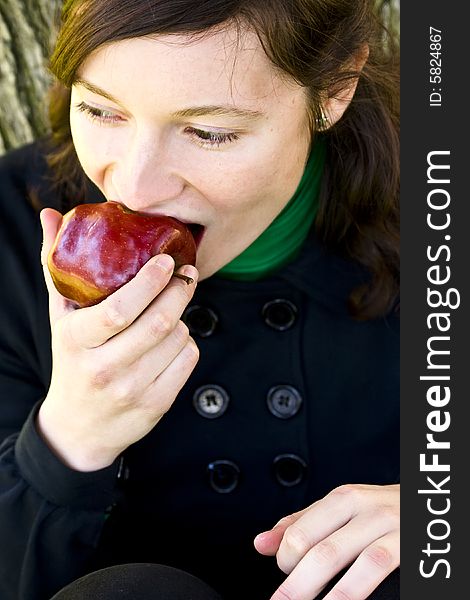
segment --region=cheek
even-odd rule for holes
[[[77,115],[71,115],[70,122],[72,138],[77,155],[81,165],[87,175],[91,177],[90,167],[97,163],[93,159],[97,159],[99,153],[97,153],[92,142],[92,136],[87,123]]]
[[[218,165],[211,169],[212,174],[210,187],[214,200],[221,212],[228,209],[232,211],[241,212],[254,208],[265,199],[272,211],[279,211],[294,193],[302,176],[309,146],[307,139],[305,142],[287,145],[279,144],[269,148],[267,144],[258,147],[255,151],[241,155],[239,159],[232,157],[228,164]]]
[[[277,197],[281,196],[290,198],[295,191],[303,173],[310,146],[310,135],[303,113],[286,111],[280,113],[281,117],[276,119],[253,149],[251,160],[247,161],[247,174],[239,178],[241,185],[249,185],[256,182],[265,189],[267,193]]]
[[[242,219],[254,210],[259,210],[260,204],[266,195],[266,188],[268,181],[266,174],[260,172],[256,165],[235,165],[231,162],[228,168],[215,169],[210,176],[199,182],[193,181],[193,187],[197,189],[212,207],[214,216],[219,223],[233,218]]]
[[[113,146],[113,141],[109,131],[105,136],[97,130],[97,126],[78,115],[71,114],[70,123],[73,143],[80,163],[87,176],[96,184],[101,187],[103,181],[103,177],[106,167],[109,162],[110,150]]]

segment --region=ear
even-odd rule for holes
[[[322,109],[324,117],[323,121],[323,125],[318,128],[324,131],[340,120],[351,101],[356,90],[359,76],[368,58],[369,54],[369,45],[365,43],[352,59],[345,65],[344,70],[357,72],[358,76],[350,79],[346,83],[345,87],[330,93],[325,93],[325,99],[322,105]]]

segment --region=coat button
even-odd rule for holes
[[[266,324],[276,330],[280,331],[284,331],[292,327],[296,321],[298,310],[296,306],[291,301],[284,299],[276,299],[266,303],[262,309],[262,315]]]
[[[273,387],[268,391],[267,398],[267,404],[270,412],[275,416],[282,419],[287,419],[294,416],[300,409],[302,402],[302,398],[298,390],[292,386],[288,385],[279,385]]]
[[[188,327],[191,335],[197,335],[203,338],[211,336],[215,330],[218,322],[218,318],[215,312],[210,308],[198,305],[189,306],[184,312],[182,318]]]
[[[195,392],[193,396],[193,405],[197,412],[202,416],[209,419],[213,419],[222,416],[227,409],[230,399],[228,393],[221,387],[215,384],[200,386]]]
[[[294,454],[281,454],[276,457],[273,462],[273,468],[276,479],[282,486],[289,487],[295,486],[303,480],[307,467],[306,461]]]
[[[210,463],[207,467],[207,471],[211,487],[218,493],[231,493],[237,486],[239,481],[240,471],[239,467],[234,462],[227,460],[217,460]]]

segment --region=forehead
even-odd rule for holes
[[[184,35],[164,35],[135,38],[110,43],[91,54],[79,70],[78,75],[118,96],[121,102],[126,103],[126,97],[154,102],[156,93],[160,103],[197,104],[228,104],[259,110],[271,105],[291,105],[302,102],[303,89],[286,76],[281,75],[267,57],[256,34],[248,29],[239,33],[233,28],[208,34],[198,39]]]

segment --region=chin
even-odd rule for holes
[[[195,265],[197,269],[199,274],[198,279],[198,281],[201,281],[210,277],[216,273],[223,265],[218,266],[214,267],[210,267],[209,265],[205,265],[204,262],[200,263],[197,259],[196,261],[196,265]]]
[[[246,247],[242,247],[239,251],[234,251],[230,244],[230,239],[225,245],[220,243],[220,238],[216,240],[204,239],[198,248],[196,259],[196,267],[199,273],[199,281],[209,278],[216,273],[240,254]]]
[[[196,259],[196,267],[199,273],[198,281],[201,281],[210,277],[223,267],[228,261],[220,260],[220,256],[203,245],[201,246],[198,251]]]

